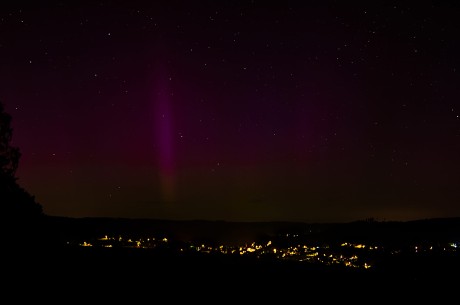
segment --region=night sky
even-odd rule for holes
[[[460,2],[426,1],[259,1],[8,1],[0,3],[0,100],[12,118],[13,142],[22,153],[17,173],[18,183],[34,196],[48,215],[76,217],[110,217],[244,221],[271,221],[342,222],[373,218],[380,220],[409,220],[460,215]]]

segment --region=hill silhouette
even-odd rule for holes
[[[97,287],[97,292],[120,290],[134,294],[139,291],[173,292],[184,291],[206,294],[209,289],[219,296],[230,294],[241,297],[254,293],[267,300],[271,294],[296,299],[303,298],[305,289],[312,293],[318,289],[329,291],[344,288],[364,294],[370,291],[377,295],[384,289],[387,294],[396,296],[400,292],[416,297],[422,286],[430,287],[428,291],[439,292],[439,286],[447,287],[460,270],[460,254],[457,249],[460,239],[460,218],[427,219],[403,222],[389,221],[360,221],[345,223],[236,222],[194,220],[190,221],[180,221],[160,219],[78,218],[47,216],[48,226],[56,243],[51,247],[37,251],[26,251],[22,257],[23,263],[19,265],[24,274],[34,275],[47,274],[52,280],[53,285],[65,290],[75,286],[90,292]],[[347,267],[342,264],[324,264],[292,259],[278,259],[271,255],[260,256],[194,251],[198,247],[211,244],[215,250],[221,245],[247,246],[254,242],[261,245],[267,245],[269,240],[280,251],[288,253],[305,246],[318,249],[308,252],[320,256],[349,257],[357,253],[360,258],[371,262],[372,268],[368,269]],[[155,247],[135,247],[136,240],[154,238],[162,245]],[[117,241],[121,238],[132,241],[128,247],[123,246],[105,247],[106,238]],[[31,252],[38,263],[26,263]],[[375,246],[380,247],[377,252],[371,249]],[[167,237],[167,244],[161,241]]]

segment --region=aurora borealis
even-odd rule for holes
[[[31,192],[49,215],[80,217],[101,216],[114,217],[256,221],[349,221],[371,217],[390,220],[403,220],[460,215],[460,113],[459,72],[460,36],[459,3],[421,1],[416,2],[380,1],[368,2],[310,1],[51,1],[35,2],[0,3],[0,99],[12,117],[13,142],[22,153],[17,174],[19,183]]]

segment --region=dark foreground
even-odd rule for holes
[[[157,226],[157,222],[144,224],[138,228],[139,222],[129,223],[122,221],[121,230],[117,230],[119,222],[114,220],[72,220],[53,219],[45,225],[28,228],[22,231],[9,229],[3,238],[1,278],[3,296],[6,301],[11,295],[15,302],[35,300],[48,302],[56,299],[60,304],[78,300],[87,303],[102,302],[133,303],[139,301],[176,303],[181,300],[190,303],[268,303],[292,301],[298,303],[327,302],[331,301],[373,303],[408,301],[410,305],[418,301],[433,301],[439,304],[443,299],[449,300],[456,295],[459,283],[460,265],[460,251],[413,251],[413,242],[419,245],[444,244],[449,241],[458,242],[460,224],[459,220],[413,223],[362,223],[321,228],[318,234],[311,234],[313,228],[307,227],[306,243],[326,241],[335,244],[349,241],[372,243],[377,241],[389,246],[395,243],[412,251],[403,251],[398,255],[390,255],[391,251],[370,257],[375,263],[368,269],[347,267],[342,264],[328,265],[286,260],[194,252],[183,253],[173,247],[167,248],[84,247],[69,245],[66,241],[92,237],[97,238],[106,234],[115,236],[124,232],[135,234],[134,227],[143,232],[153,226],[155,232],[160,231],[177,237],[179,232],[190,232],[190,226],[178,231],[169,231],[167,226]],[[212,224],[199,232],[222,232],[223,223]],[[290,245],[291,240],[283,238],[273,242]],[[172,223],[171,227],[175,228],[183,224]],[[200,228],[194,222],[191,228]]]
[[[380,299],[392,296],[417,298],[434,293],[438,298],[446,297],[458,283],[458,274],[460,263],[457,257],[445,257],[441,260],[430,258],[419,258],[415,261],[409,259],[389,262],[385,269],[363,270],[285,261],[275,261],[237,257],[202,255],[184,255],[146,249],[126,249],[77,247],[73,248],[60,247],[52,249],[23,249],[20,253],[16,251],[8,252],[4,259],[7,272],[2,275],[11,283],[16,283],[16,287],[27,287],[28,292],[34,289],[51,296],[57,293],[69,297],[102,297],[111,299],[123,296],[153,299],[164,296],[171,300],[191,298],[225,300],[229,298],[243,298],[261,301],[276,298],[302,300],[320,296],[327,298],[349,298],[369,296]]]

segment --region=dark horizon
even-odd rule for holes
[[[224,224],[245,225],[256,224],[266,224],[307,225],[317,225],[321,226],[338,225],[347,225],[360,223],[377,224],[405,224],[424,223],[428,224],[433,223],[447,223],[460,221],[460,216],[436,217],[419,218],[402,220],[386,219],[380,219],[372,217],[366,218],[342,221],[308,221],[278,220],[266,220],[254,221],[250,220],[246,221],[236,220],[212,219],[197,218],[175,219],[171,218],[137,217],[138,218],[122,217],[94,216],[86,216],[78,217],[55,215],[46,214],[45,216],[52,219],[84,221],[116,221],[138,223],[160,222],[169,223],[187,223],[191,224],[195,223]]]
[[[460,216],[460,108],[459,83],[460,21],[457,17],[460,3],[436,3],[421,0],[415,4],[388,1],[340,3],[336,1],[300,2],[229,1],[190,3],[183,1],[103,1],[47,1],[43,3],[17,1],[0,4],[0,101],[12,118],[12,143],[22,154],[16,174],[18,183],[34,196],[46,215],[62,217],[100,217],[253,222],[264,221],[283,221],[316,223],[349,222],[372,218],[378,220],[403,221]]]

